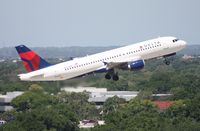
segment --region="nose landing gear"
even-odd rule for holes
[[[164,61],[163,61],[166,65],[170,65],[171,61],[173,61],[174,57],[172,57],[176,55],[176,53],[171,53],[173,54],[169,54],[162,57],[164,57]]]
[[[170,65],[170,60],[168,60],[165,58],[164,62],[166,65]]]

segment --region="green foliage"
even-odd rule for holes
[[[24,111],[34,109],[38,107],[47,106],[52,105],[57,103],[56,97],[54,96],[53,96],[46,94],[42,93],[44,92],[33,90],[35,91],[28,91],[23,94],[22,95],[15,98],[11,103],[12,106],[18,111]]]
[[[200,122],[200,102],[199,104],[200,98],[200,94],[198,94],[198,95],[194,97],[196,98],[184,100],[180,100],[175,103],[174,106],[170,107],[166,112],[167,116],[172,117],[186,117],[186,118],[190,117],[190,118],[195,120],[196,121]]]
[[[140,99],[145,99],[152,100],[152,91],[144,90],[142,91],[140,91],[137,95],[136,97]]]
[[[2,130],[15,130],[16,127],[21,130],[26,130],[33,131],[38,130],[36,131],[41,131],[45,129],[49,130],[52,129],[63,131],[68,130],[73,131],[78,130],[77,126],[78,122],[77,118],[73,116],[75,116],[70,110],[69,108],[64,105],[60,105],[58,106],[54,106],[46,108],[40,108],[34,109],[31,111],[21,112],[17,112],[19,113],[15,114],[15,119],[7,124],[6,124],[2,126]]]
[[[32,131],[39,130],[58,130],[63,131],[68,130],[73,131],[78,130],[78,120],[77,116],[74,111],[69,105],[59,101],[56,97],[43,92],[41,87],[37,85],[33,85],[30,87],[30,91],[25,92],[23,95],[17,97],[12,101],[12,105],[15,107],[16,111],[9,112],[5,112],[2,116],[6,120],[8,120],[8,124],[6,124],[0,127],[0,130],[13,130],[17,128],[21,130],[34,130]]]
[[[80,93],[72,93],[74,92],[70,93],[62,92],[61,93],[57,95],[57,100],[58,98],[59,102],[69,105],[70,108],[76,113],[80,120],[81,119],[98,119],[98,116],[99,112],[96,108],[94,103],[89,103],[88,100],[89,97],[86,92]]]
[[[170,78],[172,77],[171,76],[174,74],[168,71],[155,71],[151,77],[148,84],[147,85],[148,87],[153,88],[153,93],[165,93],[169,92],[169,91],[173,86],[172,82],[170,82],[174,80]]]
[[[103,111],[106,115],[107,114],[111,112],[117,112],[115,111],[119,108],[120,104],[122,104],[126,103],[125,99],[117,97],[118,96],[113,96],[115,97],[108,98],[104,104],[103,107]]]
[[[118,127],[111,123],[111,124],[99,126],[96,126],[96,127],[91,130],[93,131],[123,131],[118,128]]]
[[[110,125],[112,125],[112,128],[120,130],[141,130],[141,129],[145,130],[150,129],[148,130],[154,129],[158,126],[157,124],[159,120],[158,121],[159,116],[156,111],[156,109],[154,105],[151,101],[145,100],[136,99],[132,99],[130,102],[119,106],[122,106],[111,112],[107,115],[105,116],[106,124],[105,126],[102,126],[102,130],[106,130],[110,128]],[[101,127],[97,127],[93,130],[101,130]]]
[[[12,121],[8,123],[7,123],[4,125],[0,127],[1,131],[14,131],[12,130],[19,131],[26,131],[26,130],[21,124],[19,121]]]
[[[121,131],[154,131],[193,131],[200,130],[199,115],[199,106],[198,104],[194,106],[193,104],[196,103],[199,98],[197,98],[192,102],[189,100],[182,100],[176,101],[174,105],[165,111],[163,112],[159,112],[152,102],[148,100],[142,100],[138,98],[134,99],[132,99],[129,103],[121,105],[120,106],[120,107],[106,115],[104,119],[106,120],[106,125],[101,126],[97,126],[93,129],[91,130],[98,131],[108,131],[112,129],[118,130]]]

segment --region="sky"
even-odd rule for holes
[[[189,44],[200,44],[200,7],[200,0],[0,0],[0,47],[12,47],[21,44],[33,47],[46,46],[61,46],[59,47],[68,46],[119,46],[131,44],[142,41],[161,36],[174,36],[184,40]]]

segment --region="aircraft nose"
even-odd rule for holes
[[[187,42],[185,41],[183,41],[182,44],[182,46],[186,47]]]
[[[187,43],[187,42],[183,40],[182,40],[179,42],[181,47],[185,48]]]

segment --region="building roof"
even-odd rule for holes
[[[5,111],[7,111],[13,109],[13,108],[10,104],[11,101],[16,97],[23,94],[23,92],[19,91],[16,91],[12,92],[7,92],[6,95],[1,95],[0,93],[0,112]]]
[[[12,99],[24,93],[20,91],[15,91],[13,92],[7,92],[6,95],[1,95],[0,93],[0,102],[3,103],[1,102],[5,103],[8,103],[12,101]]]
[[[78,124],[79,128],[92,128],[97,125],[104,125],[105,123],[105,121],[99,120],[81,120],[83,121],[79,121],[79,126]]]
[[[172,101],[154,101],[154,104],[160,109],[166,109],[173,105],[174,102]]]
[[[105,102],[108,98],[112,97],[117,96],[120,98],[122,98],[126,100],[127,101],[128,101],[133,98],[137,96],[138,92],[134,91],[109,91],[105,92],[91,92],[90,96],[88,100],[90,102]]]
[[[71,92],[84,92],[82,91],[91,92],[107,92],[107,88],[103,88],[89,87],[65,87],[61,88],[62,91]]]

